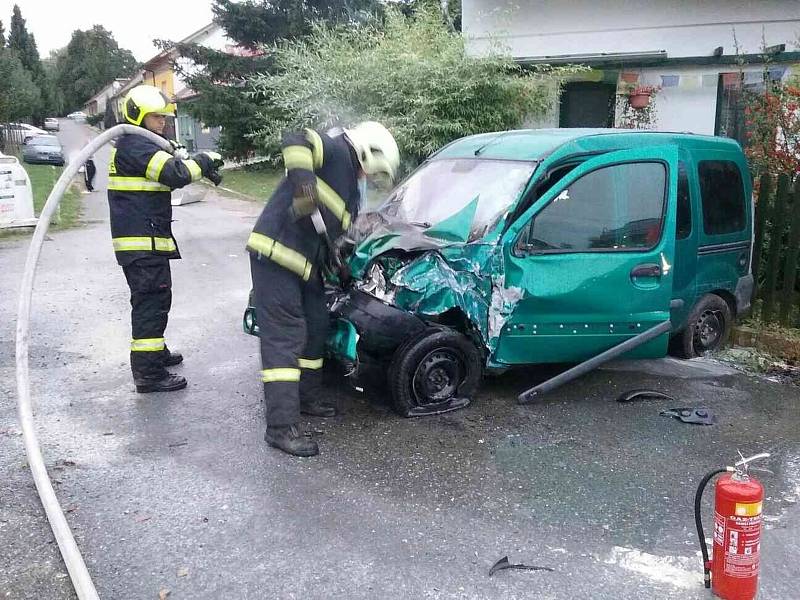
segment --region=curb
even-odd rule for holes
[[[789,337],[773,331],[766,331],[744,326],[733,327],[731,334],[731,340],[735,346],[739,346],[755,348],[777,358],[792,362],[800,362],[800,339]]]

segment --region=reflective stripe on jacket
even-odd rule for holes
[[[325,260],[327,248],[314,228],[310,216],[318,206],[331,240],[335,240],[345,232],[357,215],[359,204],[358,176],[359,163],[352,149],[342,136],[332,137],[307,129],[301,133],[284,134],[282,148],[287,173],[265,206],[247,243],[247,250],[259,259],[273,261],[307,281]],[[310,198],[301,196],[300,189],[315,189],[317,207]]]
[[[203,177],[200,165],[193,159],[179,160],[142,136],[130,134],[119,138],[111,155],[109,166],[108,197],[110,212],[112,243],[118,263],[124,266],[144,256],[163,256],[169,258],[181,258],[171,230],[172,213],[171,192]]]

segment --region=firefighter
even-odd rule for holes
[[[259,325],[267,426],[264,440],[270,445],[295,456],[313,456],[319,453],[318,444],[306,436],[299,427],[300,413],[323,417],[335,416],[337,410],[320,398],[324,347],[329,325],[321,269],[337,257],[332,244],[356,218],[368,175],[385,174],[393,179],[399,164],[398,147],[391,133],[380,123],[365,122],[332,137],[307,128],[303,133],[285,134],[281,147],[287,174],[264,208],[248,241],[257,321]],[[340,277],[348,276],[341,270]]]
[[[132,338],[130,356],[131,369],[137,393],[174,391],[186,387],[186,378],[168,373],[166,368],[183,362],[181,354],[169,351],[163,339],[171,303],[171,285],[170,260],[181,258],[171,230],[172,211],[171,192],[205,176],[217,184],[222,180],[217,170],[222,161],[217,153],[202,153],[183,159],[162,150],[157,144],[140,135],[128,134],[118,138],[109,163],[108,195],[112,241],[117,261],[121,265],[130,290]],[[125,96],[122,112],[126,122],[163,136],[167,117],[175,116],[175,107],[159,89],[148,85],[138,85]]]

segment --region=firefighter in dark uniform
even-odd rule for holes
[[[157,144],[140,135],[128,134],[118,138],[109,163],[108,195],[112,241],[117,261],[122,266],[130,291],[132,335],[130,361],[136,390],[143,393],[179,390],[187,386],[186,378],[168,373],[166,367],[180,364],[184,358],[178,353],[169,351],[163,339],[171,303],[171,277],[169,260],[181,258],[171,230],[172,211],[171,192],[205,176],[218,184],[221,180],[217,170],[222,161],[217,153],[203,153],[183,159],[162,150]],[[123,116],[128,123],[143,127],[162,136],[167,116],[175,116],[175,107],[160,90],[152,86],[140,85],[130,91],[123,103]]]
[[[248,241],[257,321],[259,325],[267,426],[265,440],[272,446],[297,456],[313,456],[319,452],[316,442],[306,437],[299,427],[300,412],[316,416],[334,416],[335,408],[320,399],[324,347],[329,325],[321,268],[334,260],[333,242],[346,230],[357,215],[367,175],[382,173],[393,179],[400,161],[397,144],[389,131],[380,123],[364,122],[333,137],[310,130],[283,136],[282,151],[287,174],[264,208]]]

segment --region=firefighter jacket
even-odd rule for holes
[[[357,215],[360,197],[358,186],[359,162],[354,152],[343,136],[330,137],[307,128],[303,133],[288,134],[283,137],[282,151],[287,174],[264,208],[248,240],[247,250],[260,260],[270,260],[308,281],[324,262],[327,254],[326,244],[315,229],[310,216],[318,207],[332,242],[343,234]]]
[[[117,261],[120,265],[125,266],[138,259],[149,256],[160,256],[172,259],[180,256],[171,228],[172,214],[171,191],[198,180],[213,168],[211,159],[202,154],[184,160],[176,158],[143,136],[129,134],[120,137],[112,151],[109,166],[108,195],[112,241]]]

